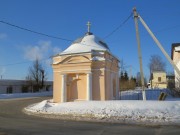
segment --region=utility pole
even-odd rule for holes
[[[144,82],[143,65],[142,67],[142,57],[141,53],[140,40],[138,28],[138,19],[139,17],[136,11],[136,8],[133,8],[134,17],[136,32],[136,36],[138,47],[138,53],[140,68],[141,81],[142,85],[142,94],[143,100],[146,100],[146,96]]]
[[[140,20],[142,24],[153,39],[162,52],[173,67],[179,76],[180,76],[180,71],[179,69],[171,59],[161,44],[152,32],[145,22],[141,17],[141,16],[137,14],[136,9],[135,7],[133,10],[134,14],[134,18],[136,27],[136,34],[138,45],[139,60],[140,62],[140,69],[142,75],[141,75],[141,81],[143,82],[145,81],[142,81],[142,76],[143,75],[142,68],[141,69],[142,65],[141,55],[140,48],[140,42],[138,28],[138,19]]]
[[[171,59],[165,50],[162,46],[161,44],[155,36],[147,25],[141,17],[140,15],[139,18],[139,19],[147,31],[153,39],[162,52],[173,67],[179,76],[180,76],[180,70],[178,68]]]

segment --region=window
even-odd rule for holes
[[[7,94],[12,93],[13,93],[13,87],[12,86],[8,86],[6,92]]]
[[[161,82],[161,77],[158,77],[158,82]]]

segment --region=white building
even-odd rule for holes
[[[25,80],[7,80],[1,79],[0,82],[0,94],[13,93],[17,93],[28,92],[32,92],[32,89],[30,88],[26,89],[25,87],[27,86],[27,81]],[[45,87],[39,91],[52,91],[53,82],[51,81],[45,81]]]

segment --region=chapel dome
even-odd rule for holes
[[[67,49],[60,53],[60,55],[67,54],[78,53],[91,52],[93,50],[102,51],[106,51],[110,52],[108,45],[102,40],[96,36],[94,35],[92,34],[94,33],[88,32],[84,35],[84,36],[77,39],[70,45]]]

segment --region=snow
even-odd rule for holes
[[[124,95],[124,99],[127,99],[127,96],[130,95],[132,100],[121,100],[99,101],[81,101],[73,102],[57,103],[53,103],[53,100],[45,100],[41,102],[27,106],[24,110],[25,113],[32,115],[38,115],[42,117],[45,117],[59,119],[70,119],[74,120],[93,121],[101,122],[124,123],[142,124],[151,125],[180,125],[180,98],[173,98],[171,95],[166,98],[167,101],[156,101],[160,91],[161,92],[169,92],[164,90],[146,90],[147,101],[137,100],[137,94],[141,95],[141,90],[132,90],[130,91],[126,91],[122,92],[121,99]],[[50,92],[28,93],[2,94],[0,94],[0,99],[8,99],[6,100],[17,98],[35,97],[48,96],[52,96],[52,91],[48,91]]]
[[[180,51],[180,46],[176,46],[178,47],[175,47],[175,51]]]
[[[82,39],[81,41],[77,42],[74,43],[67,48],[67,49],[60,53],[60,55],[67,54],[75,53],[90,52],[93,50],[104,51],[109,51],[109,49],[100,44],[99,40],[100,41],[102,42],[103,41],[99,38],[93,35],[85,35]]]
[[[121,93],[121,98],[127,99],[130,94],[132,100],[122,100],[100,101],[81,101],[73,102],[57,103],[53,103],[53,100],[45,100],[39,103],[34,104],[29,106],[24,109],[27,114],[34,115],[39,115],[45,117],[59,119],[69,119],[76,120],[95,121],[102,122],[125,123],[143,124],[150,125],[180,125],[180,98],[174,98],[168,94],[169,92],[167,89],[159,90],[161,89],[150,90],[146,90],[147,101],[140,100],[142,98],[141,90],[137,90],[125,91]],[[158,97],[161,92],[168,93],[166,100],[172,100],[170,101],[157,101]]]
[[[173,124],[180,125],[180,101],[157,101],[123,100],[101,101],[85,101],[73,102],[57,103],[53,103],[52,100],[45,100],[41,102],[36,104],[31,105],[25,108],[25,112],[26,112],[37,115],[38,114],[43,115],[47,117],[54,118],[58,118],[62,119],[67,118],[78,120],[98,121],[104,122],[125,123],[131,123],[153,125],[160,124],[164,125]]]
[[[9,99],[20,98],[35,97],[51,96],[52,96],[52,91],[46,91],[48,92],[44,92],[30,93],[19,93],[5,94],[0,94],[0,99]]]
[[[90,59],[93,61],[104,61],[106,59],[104,57],[94,56],[94,57]]]

